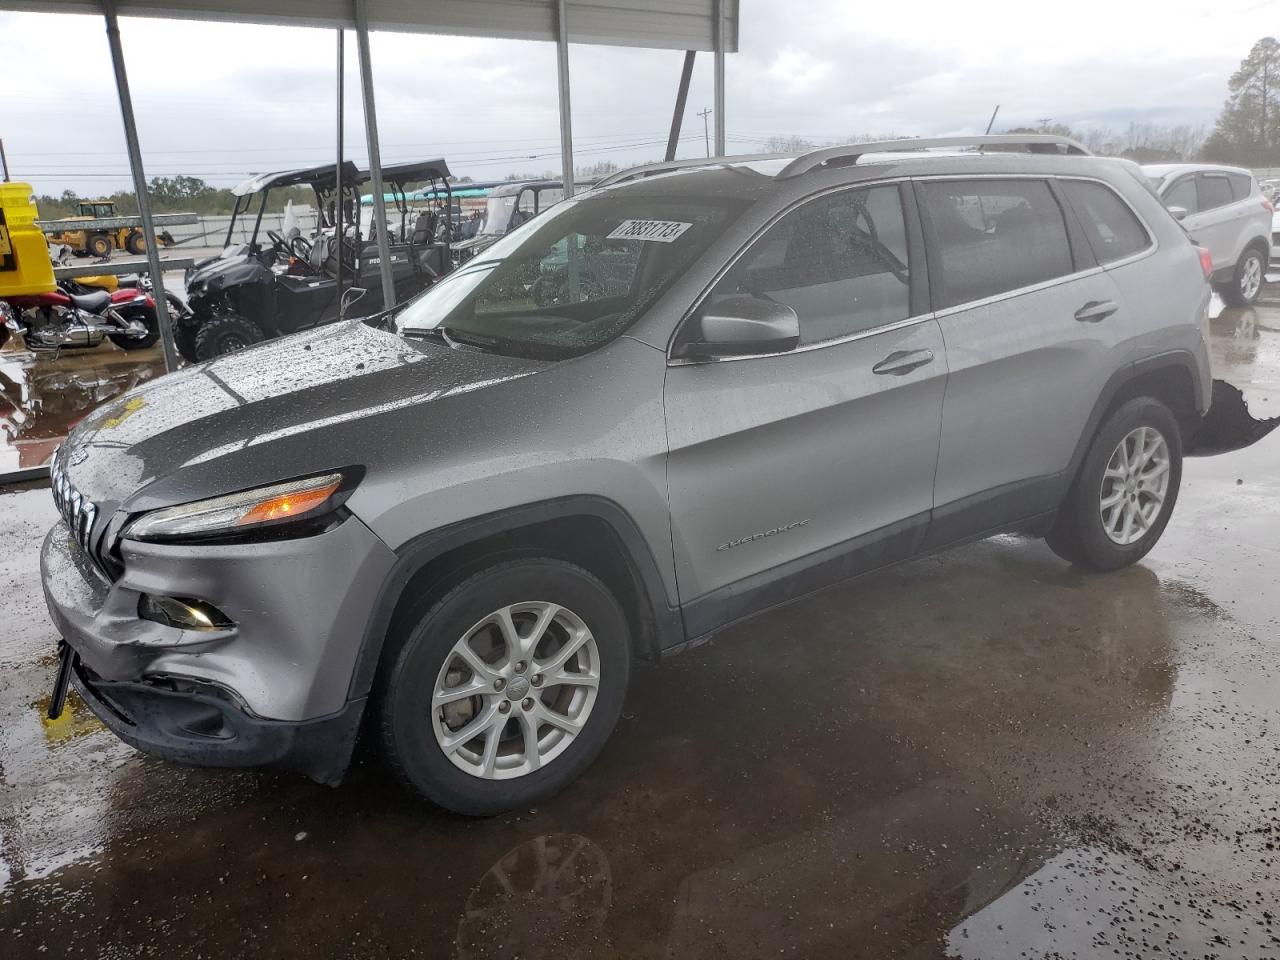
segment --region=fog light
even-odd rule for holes
[[[142,594],[139,601],[139,617],[176,628],[198,630],[226,629],[234,626],[233,622],[221,611],[213,605],[199,599]]]

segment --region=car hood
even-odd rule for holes
[[[401,424],[421,422],[414,410],[449,397],[510,382],[535,373],[551,364],[414,341],[352,321],[276,340],[156,379],[92,413],[71,434],[57,457],[75,489],[106,509],[142,509],[233,491],[257,484],[363,462],[362,446],[397,442]]]

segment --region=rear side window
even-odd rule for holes
[[[1188,176],[1179,180],[1169,189],[1164,193],[1162,199],[1167,207],[1181,207],[1189,213],[1196,213],[1199,208],[1199,200],[1196,189],[1196,177]]]
[[[1073,273],[1072,258],[1063,214],[1047,183],[1036,180],[925,181],[921,185],[925,213],[940,262],[930,269],[935,308],[940,309],[982,299]]]
[[[1202,174],[1199,179],[1199,209],[1203,211],[1226,205],[1234,200],[1230,182],[1225,175],[1213,174]]]
[[[1061,184],[1083,227],[1088,242],[1098,262],[1104,264],[1118,260],[1146,249],[1151,244],[1147,232],[1130,208],[1111,188],[1100,183],[1075,180],[1062,180]]]
[[[909,317],[909,275],[906,230],[898,186],[884,186],[839,192],[810,201],[789,212],[771,227],[725,275],[710,294],[711,302],[735,295],[749,295],[771,299],[792,307],[798,315],[802,345],[853,335]]]
[[[1225,175],[1231,184],[1233,199],[1237,201],[1247,198],[1251,194],[1253,186],[1253,178],[1247,174],[1239,173],[1229,173]]]

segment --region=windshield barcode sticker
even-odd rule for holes
[[[691,227],[693,223],[653,220],[625,220],[607,236],[607,239],[640,240],[667,243],[673,242]]]

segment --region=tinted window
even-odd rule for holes
[[[1207,210],[1222,206],[1232,202],[1233,198],[1230,183],[1224,175],[1201,175],[1199,185],[1199,209]]]
[[[1234,200],[1239,200],[1244,199],[1252,193],[1253,179],[1250,175],[1241,173],[1229,173],[1226,175],[1231,185]]]
[[[924,208],[937,246],[940,261],[935,272],[931,267],[935,307],[942,308],[978,300],[1069,274],[1074,270],[1063,214],[1046,183],[1032,180],[923,182]]]
[[[1182,207],[1189,213],[1195,213],[1199,209],[1199,205],[1194,176],[1188,176],[1179,180],[1165,192],[1162,198],[1167,207]]]
[[[1134,254],[1148,247],[1150,242],[1145,229],[1124,201],[1111,189],[1099,183],[1071,180],[1063,180],[1062,185],[1084,229],[1087,240],[1099,263],[1107,263]]]
[[[836,193],[804,204],[779,220],[718,283],[711,294],[712,301],[741,294],[766,297],[791,306],[799,316],[802,344],[842,337],[909,317],[908,257],[904,218],[896,185]]]

